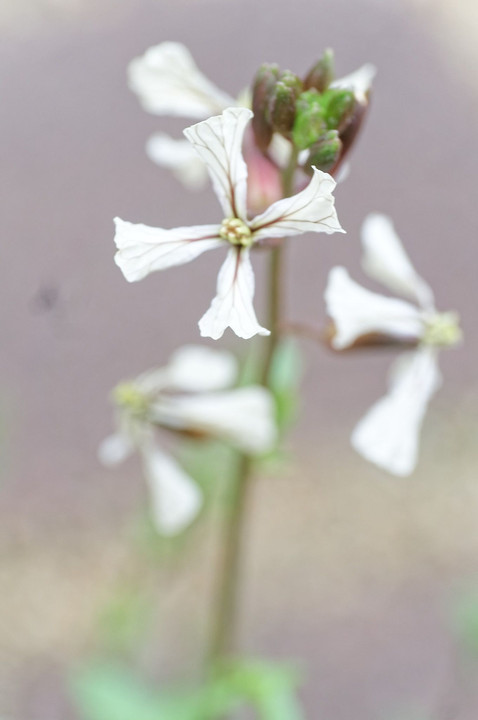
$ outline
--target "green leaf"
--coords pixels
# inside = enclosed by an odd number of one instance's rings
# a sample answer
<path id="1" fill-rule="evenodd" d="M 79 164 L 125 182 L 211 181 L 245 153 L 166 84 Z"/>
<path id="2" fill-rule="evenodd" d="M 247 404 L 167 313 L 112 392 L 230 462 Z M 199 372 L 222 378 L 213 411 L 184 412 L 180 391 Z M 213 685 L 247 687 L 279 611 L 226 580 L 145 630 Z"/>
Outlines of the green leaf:
<path id="1" fill-rule="evenodd" d="M 72 679 L 72 686 L 73 696 L 81 718 L 88 720 L 165 720 L 164 712 L 164 704 L 132 676 L 125 671 L 105 665 L 93 665 L 75 674 Z"/>
<path id="2" fill-rule="evenodd" d="M 221 666 L 213 676 L 203 685 L 179 688 L 172 690 L 153 691 L 124 669 L 103 664 L 92 665 L 74 674 L 71 680 L 73 698 L 82 720 L 220 720 L 241 708 L 247 707 L 256 711 L 258 720 L 303 720 L 303 715 L 295 695 L 297 672 L 292 668 L 261 661 L 234 661 Z"/>
<path id="3" fill-rule="evenodd" d="M 230 686 L 239 698 L 246 700 L 247 706 L 257 710 L 259 720 L 303 720 L 303 715 L 296 697 L 296 688 L 298 681 L 298 675 L 295 669 L 269 662 L 254 660 L 256 661 L 236 661 L 228 666 L 225 677 L 229 676 Z"/>
<path id="4" fill-rule="evenodd" d="M 457 637 L 466 650 L 475 657 L 478 658 L 478 591 L 477 589 L 464 593 L 457 603 L 454 611 L 453 624 Z"/>
<path id="5" fill-rule="evenodd" d="M 296 689 L 298 682 L 298 674 L 296 669 L 274 663 L 255 660 L 244 663 L 238 670 L 238 677 L 236 681 L 240 683 L 257 711 L 261 720 L 303 720 L 303 715 L 296 696 Z"/>

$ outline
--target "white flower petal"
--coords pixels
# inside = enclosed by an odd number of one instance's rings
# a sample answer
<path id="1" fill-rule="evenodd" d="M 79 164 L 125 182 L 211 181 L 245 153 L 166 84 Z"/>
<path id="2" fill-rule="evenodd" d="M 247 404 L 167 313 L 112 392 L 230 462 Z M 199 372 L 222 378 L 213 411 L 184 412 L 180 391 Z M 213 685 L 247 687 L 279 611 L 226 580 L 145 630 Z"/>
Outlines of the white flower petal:
<path id="1" fill-rule="evenodd" d="M 430 310 L 434 309 L 433 293 L 427 283 L 417 274 L 396 233 L 390 218 L 382 214 L 371 214 L 365 219 L 362 229 L 363 258 L 362 265 L 369 276 L 402 295 L 417 302 L 424 308 Z"/>
<path id="2" fill-rule="evenodd" d="M 110 467 L 120 464 L 130 456 L 134 452 L 134 448 L 133 444 L 127 436 L 121 433 L 117 433 L 109 436 L 103 440 L 98 449 L 98 458 L 103 465 Z"/>
<path id="3" fill-rule="evenodd" d="M 186 345 L 174 352 L 166 369 L 170 388 L 190 392 L 204 392 L 223 389 L 232 385 L 237 380 L 238 368 L 236 358 L 229 352 L 212 349 L 208 347 L 195 345 Z"/>
<path id="4" fill-rule="evenodd" d="M 154 114 L 183 116 L 201 119 L 217 113 L 234 103 L 233 99 L 214 85 L 200 72 L 187 48 L 182 43 L 166 42 L 148 49 L 143 56 L 134 59 L 130 64 L 128 70 L 129 85 L 138 96 L 145 110 Z"/>
<path id="5" fill-rule="evenodd" d="M 420 431 L 429 400 L 441 385 L 441 377 L 438 367 L 436 354 L 431 348 L 422 348 L 413 353 L 400 356 L 393 367 L 389 392 L 371 408 L 354 430 L 351 440 L 354 449 L 368 460 L 395 475 L 406 476 L 412 473 L 416 466 Z"/>
<path id="6" fill-rule="evenodd" d="M 336 184 L 333 178 L 328 174 L 313 167 L 314 172 L 313 176 L 306 188 L 292 197 L 282 199 L 274 203 L 264 212 L 255 218 L 250 224 L 255 240 L 267 237 L 276 237 L 299 234 L 307 232 L 323 232 L 327 233 L 344 232 L 339 223 L 334 205 L 334 198 L 332 194 Z"/>
<path id="7" fill-rule="evenodd" d="M 237 217 L 243 220 L 247 220 L 247 167 L 242 154 L 242 145 L 245 128 L 252 117 L 252 112 L 246 108 L 229 107 L 220 116 L 216 116 L 185 129 L 184 133 L 206 165 L 216 193 L 223 209 L 226 218 Z"/>
<path id="8" fill-rule="evenodd" d="M 205 184 L 207 180 L 207 171 L 205 165 L 189 142 L 184 139 L 175 139 L 163 133 L 157 133 L 149 138 L 146 147 L 146 152 L 149 158 L 158 165 L 171 170 L 176 178 L 184 185 L 188 188 L 193 190 L 202 188 Z"/>
<path id="9" fill-rule="evenodd" d="M 330 273 L 324 297 L 326 302 L 328 315 L 333 319 L 336 329 L 336 333 L 332 341 L 333 348 L 341 349 L 350 345 L 360 337 L 372 333 L 378 333 L 402 339 L 418 339 L 422 337 L 424 330 L 424 324 L 419 310 L 414 306 L 403 300 L 388 297 L 369 291 L 351 279 L 346 269 L 339 266 L 332 269 Z"/>
<path id="10" fill-rule="evenodd" d="M 154 395 L 168 387 L 169 382 L 168 373 L 166 368 L 160 367 L 162 368 L 153 368 L 143 372 L 132 382 L 132 385 L 142 393 L 150 395 Z"/>
<path id="11" fill-rule="evenodd" d="M 292 143 L 279 133 L 273 133 L 272 139 L 268 147 L 268 154 L 277 165 L 282 168 L 287 167 L 291 155 L 292 147 Z"/>
<path id="12" fill-rule="evenodd" d="M 330 86 L 332 88 L 338 88 L 352 90 L 358 101 L 362 102 L 366 101 L 367 94 L 371 88 L 372 84 L 377 72 L 376 66 L 368 62 L 352 73 L 332 82 Z"/>
<path id="13" fill-rule="evenodd" d="M 115 236 L 115 242 L 118 250 L 115 256 L 115 261 L 122 271 L 126 279 L 131 282 L 141 280 L 151 272 L 190 262 L 204 252 L 223 245 L 224 241 L 218 237 L 219 225 L 210 225 L 186 227 L 171 229 L 156 228 L 140 224 L 135 224 L 115 218 L 116 231 Z"/>
<path id="14" fill-rule="evenodd" d="M 264 335 L 269 335 L 270 331 L 260 326 L 256 317 L 252 302 L 254 294 L 254 277 L 249 255 L 249 250 L 245 248 L 236 248 L 232 247 L 229 251 L 226 259 L 219 272 L 217 282 L 217 293 L 208 310 L 199 322 L 201 336 L 219 339 L 228 326 L 240 337 L 247 339 L 257 334 Z"/>
<path id="15" fill-rule="evenodd" d="M 251 109 L 252 105 L 252 90 L 250 86 L 245 86 L 239 93 L 235 101 L 231 103 L 228 103 L 227 107 L 232 105 L 238 107 L 245 107 Z"/>
<path id="16" fill-rule="evenodd" d="M 199 512 L 202 505 L 202 495 L 198 486 L 173 458 L 153 446 L 143 450 L 143 459 L 144 471 L 150 490 L 153 515 L 157 529 L 162 535 L 173 535 L 179 533 L 189 525 Z"/>
<path id="17" fill-rule="evenodd" d="M 335 180 L 338 185 L 344 182 L 349 178 L 351 171 L 351 165 L 349 162 L 345 162 L 340 165 L 338 170 L 335 176 Z"/>
<path id="18" fill-rule="evenodd" d="M 277 433 L 275 422 L 275 410 L 274 401 L 269 391 L 259 386 L 250 386 L 225 392 L 208 393 L 200 395 L 166 398 L 162 406 L 162 422 L 171 427 L 202 432 L 230 442 L 243 451 L 252 454 L 263 453 L 271 449 L 276 441 Z"/>

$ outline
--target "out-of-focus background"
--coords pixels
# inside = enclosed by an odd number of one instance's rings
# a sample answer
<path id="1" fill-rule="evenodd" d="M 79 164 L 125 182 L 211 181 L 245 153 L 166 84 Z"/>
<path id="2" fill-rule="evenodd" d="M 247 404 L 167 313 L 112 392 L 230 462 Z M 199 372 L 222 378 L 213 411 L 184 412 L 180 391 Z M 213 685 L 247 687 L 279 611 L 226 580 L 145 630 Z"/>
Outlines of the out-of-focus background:
<path id="1" fill-rule="evenodd" d="M 306 343 L 305 402 L 287 473 L 263 478 L 255 484 L 247 539 L 241 644 L 244 651 L 263 656 L 302 658 L 306 670 L 303 697 L 310 718 L 369 720 L 396 717 L 415 708 L 426 714 L 457 696 L 454 720 L 476 720 L 478 699 L 471 689 L 455 688 L 456 645 L 449 625 L 456 599 L 478 583 L 478 519 L 477 248 L 476 195 L 478 176 L 478 7 L 474 0 L 296 0 L 292 3 L 261 0 L 0 0 L 1 158 L 1 302 L 0 405 L 1 418 L 0 715 L 13 720 L 77 720 L 68 682 L 72 667 L 106 650 L 120 656 L 143 621 L 147 630 L 132 656 L 138 671 L 157 679 L 195 672 L 205 635 L 218 537 L 213 525 L 195 529 L 178 566 L 168 547 L 149 545 L 138 529 L 147 498 L 139 467 L 133 461 L 117 471 L 103 470 L 96 458 L 97 445 L 112 427 L 108 391 L 119 380 L 165 361 L 175 346 L 198 338 L 196 321 L 211 299 L 219 260 L 211 256 L 129 286 L 113 263 L 112 216 L 163 226 L 210 222 L 218 215 L 213 192 L 190 194 L 144 156 L 144 142 L 158 128 L 179 134 L 185 123 L 146 115 L 126 85 L 126 64 L 149 46 L 168 39 L 187 43 L 200 68 L 232 96 L 248 84 L 260 63 L 269 60 L 302 74 L 329 45 L 335 49 L 338 74 L 346 74 L 368 60 L 378 67 L 371 114 L 352 159 L 352 174 L 337 191 L 337 208 L 348 235 L 298 238 L 288 245 L 287 309 L 291 320 L 323 321 L 322 293 L 330 266 L 343 263 L 360 279 L 359 227 L 369 210 L 390 213 L 415 265 L 435 289 L 439 308 L 460 310 L 466 343 L 440 360 L 445 382 L 426 419 L 419 467 L 411 479 L 397 480 L 364 463 L 349 447 L 349 435 L 358 418 L 383 392 L 390 355 L 382 352 L 337 358 L 313 343 Z M 261 307 L 259 258 L 257 308 Z M 229 335 L 224 344 L 239 347 Z"/>

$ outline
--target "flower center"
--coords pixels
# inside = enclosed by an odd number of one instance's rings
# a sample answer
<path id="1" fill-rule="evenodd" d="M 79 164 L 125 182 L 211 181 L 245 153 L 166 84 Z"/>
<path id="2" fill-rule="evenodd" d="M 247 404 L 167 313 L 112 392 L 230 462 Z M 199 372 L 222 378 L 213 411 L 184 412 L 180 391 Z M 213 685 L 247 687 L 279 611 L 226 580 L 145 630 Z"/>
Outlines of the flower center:
<path id="1" fill-rule="evenodd" d="M 148 397 L 137 389 L 133 383 L 123 382 L 116 386 L 113 391 L 113 399 L 116 405 L 123 410 L 127 411 L 132 415 L 136 417 L 143 417 L 147 415 L 149 408 L 149 401 Z"/>
<path id="2" fill-rule="evenodd" d="M 457 313 L 453 312 L 446 312 L 444 313 L 437 313 L 426 319 L 425 324 L 425 332 L 423 338 L 425 344 L 436 346 L 446 346 L 450 347 L 456 345 L 462 338 L 462 331 L 459 325 L 459 317 Z"/>
<path id="3" fill-rule="evenodd" d="M 223 220 L 219 233 L 220 237 L 235 245 L 240 245 L 244 247 L 250 247 L 253 243 L 252 233 L 249 227 L 243 221 L 238 218 L 231 218 Z"/>

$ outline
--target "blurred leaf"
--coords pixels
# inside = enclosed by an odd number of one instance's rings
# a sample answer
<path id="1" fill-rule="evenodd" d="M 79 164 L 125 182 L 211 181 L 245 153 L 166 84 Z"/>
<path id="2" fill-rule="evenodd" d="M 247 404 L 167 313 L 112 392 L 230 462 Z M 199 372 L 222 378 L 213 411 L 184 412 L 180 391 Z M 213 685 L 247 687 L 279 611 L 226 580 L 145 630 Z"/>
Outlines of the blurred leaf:
<path id="1" fill-rule="evenodd" d="M 453 623 L 456 634 L 459 640 L 466 650 L 474 656 L 478 658 L 478 590 L 476 589 L 463 594 L 457 603 L 454 612 Z"/>
<path id="2" fill-rule="evenodd" d="M 277 408 L 277 421 L 279 429 L 282 433 L 292 424 L 296 417 L 299 403 L 299 396 L 298 392 L 300 381 L 302 377 L 302 364 L 301 355 L 295 340 L 287 339 L 280 342 L 273 356 L 269 378 L 270 387 L 275 397 Z"/>
<path id="3" fill-rule="evenodd" d="M 238 707 L 241 701 L 225 679 L 221 677 L 206 685 L 192 688 L 185 687 L 172 691 L 154 692 L 125 670 L 105 665 L 95 665 L 75 674 L 72 679 L 72 687 L 73 697 L 82 720 L 221 720 L 225 715 Z"/>
<path id="4" fill-rule="evenodd" d="M 240 371 L 238 383 L 239 387 L 260 383 L 261 367 L 261 351 L 263 348 L 257 344 L 253 343 L 248 346 L 248 349 L 240 364 Z"/>
<path id="5" fill-rule="evenodd" d="M 91 666 L 75 675 L 72 681 L 73 695 L 82 718 L 86 720 L 155 720 L 164 719 L 164 704 L 135 679 L 125 671 L 106 666 Z"/>
<path id="6" fill-rule="evenodd" d="M 295 695 L 298 674 L 290 668 L 259 661 L 237 661 L 223 666 L 203 685 L 159 692 L 151 690 L 125 670 L 105 665 L 93 665 L 75 674 L 72 678 L 73 696 L 82 720 L 220 720 L 243 706 L 256 710 L 258 720 L 304 720 Z"/>
<path id="7" fill-rule="evenodd" d="M 259 661 L 239 661 L 230 665 L 226 671 L 229 675 L 231 687 L 238 697 L 244 699 L 250 707 L 254 708 L 258 713 L 259 720 L 303 720 L 303 715 L 296 697 L 296 687 L 298 683 L 298 675 L 295 669 L 269 662 Z"/>

